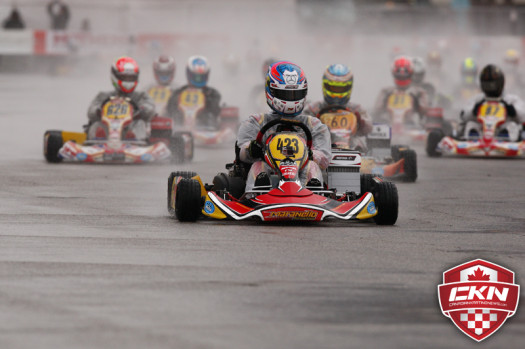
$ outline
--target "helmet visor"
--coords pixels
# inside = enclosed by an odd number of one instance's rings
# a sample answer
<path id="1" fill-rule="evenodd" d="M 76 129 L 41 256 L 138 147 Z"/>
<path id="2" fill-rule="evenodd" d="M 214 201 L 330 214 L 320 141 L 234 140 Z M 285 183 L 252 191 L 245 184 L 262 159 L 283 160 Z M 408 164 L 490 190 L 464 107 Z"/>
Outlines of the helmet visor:
<path id="1" fill-rule="evenodd" d="M 332 83 L 324 82 L 323 86 L 325 90 L 334 93 L 345 93 L 349 92 L 352 88 L 352 83 L 347 83 L 336 85 Z"/>
<path id="2" fill-rule="evenodd" d="M 119 80 L 125 82 L 136 82 L 138 79 L 138 74 L 133 72 L 134 73 L 126 72 L 118 72 L 117 70 L 113 69 L 112 68 L 112 72 L 115 77 Z"/>
<path id="3" fill-rule="evenodd" d="M 270 87 L 270 91 L 273 96 L 281 100 L 288 101 L 297 101 L 301 100 L 305 98 L 307 94 L 307 89 L 277 89 Z"/>

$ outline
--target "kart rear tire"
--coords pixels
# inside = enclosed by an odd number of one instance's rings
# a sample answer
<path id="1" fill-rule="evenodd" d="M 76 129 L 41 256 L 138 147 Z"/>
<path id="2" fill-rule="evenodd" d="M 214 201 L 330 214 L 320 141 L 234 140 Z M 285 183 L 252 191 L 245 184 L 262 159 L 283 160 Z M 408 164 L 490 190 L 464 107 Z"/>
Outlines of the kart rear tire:
<path id="1" fill-rule="evenodd" d="M 58 163 L 62 162 L 62 158 L 59 154 L 59 150 L 62 148 L 63 144 L 62 132 L 60 131 L 51 130 L 45 132 L 44 137 L 44 146 L 43 148 L 44 152 L 44 156 L 47 161 L 51 163 Z"/>
<path id="2" fill-rule="evenodd" d="M 400 160 L 402 156 L 401 155 L 402 152 L 409 149 L 409 146 L 407 145 L 392 145 L 391 148 L 391 153 L 392 159 L 396 162 Z"/>
<path id="3" fill-rule="evenodd" d="M 188 179 L 193 177 L 197 175 L 195 172 L 185 171 L 177 171 L 171 173 L 168 179 L 167 196 L 167 205 L 168 211 L 172 217 L 175 217 L 175 205 L 171 206 L 173 187 L 174 183 L 177 183 L 179 176 L 182 180 L 182 178 Z"/>
<path id="4" fill-rule="evenodd" d="M 213 190 L 215 191 L 224 190 L 230 193 L 234 198 L 239 199 L 244 193 L 246 184 L 244 180 L 240 177 L 236 177 L 230 176 L 225 173 L 218 173 L 213 180 Z"/>
<path id="5" fill-rule="evenodd" d="M 396 223 L 398 216 L 398 193 L 397 188 L 394 183 L 383 181 L 375 184 L 373 191 L 374 198 L 376 206 L 378 212 L 374 219 L 377 225 L 393 225 Z"/>
<path id="6" fill-rule="evenodd" d="M 405 175 L 403 178 L 403 182 L 415 182 L 418 176 L 417 161 L 417 156 L 416 152 L 412 149 L 408 149 L 401 152 L 400 154 L 404 161 L 404 171 Z"/>
<path id="7" fill-rule="evenodd" d="M 178 220 L 182 222 L 195 222 L 200 217 L 203 205 L 203 201 L 201 195 L 201 187 L 199 182 L 194 179 L 182 178 L 178 184 L 175 201 L 175 214 Z"/>
<path id="8" fill-rule="evenodd" d="M 426 149 L 427 155 L 430 157 L 439 157 L 443 154 L 441 152 L 437 150 L 437 146 L 444 136 L 443 131 L 438 129 L 431 130 L 427 138 Z"/>

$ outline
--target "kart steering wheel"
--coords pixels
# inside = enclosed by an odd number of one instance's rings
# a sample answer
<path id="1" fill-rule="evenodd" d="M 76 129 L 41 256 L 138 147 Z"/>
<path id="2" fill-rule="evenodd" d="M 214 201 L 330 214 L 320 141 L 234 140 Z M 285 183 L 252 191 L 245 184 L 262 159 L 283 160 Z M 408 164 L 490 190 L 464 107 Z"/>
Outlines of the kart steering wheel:
<path id="1" fill-rule="evenodd" d="M 262 142 L 264 134 L 272 127 L 276 125 L 281 125 L 290 126 L 293 130 L 293 127 L 297 127 L 301 128 L 304 132 L 306 136 L 306 147 L 311 150 L 313 141 L 312 134 L 310 130 L 306 125 L 299 121 L 288 119 L 275 119 L 265 124 L 260 130 L 257 135 L 256 140 L 259 145 L 264 146 Z"/>

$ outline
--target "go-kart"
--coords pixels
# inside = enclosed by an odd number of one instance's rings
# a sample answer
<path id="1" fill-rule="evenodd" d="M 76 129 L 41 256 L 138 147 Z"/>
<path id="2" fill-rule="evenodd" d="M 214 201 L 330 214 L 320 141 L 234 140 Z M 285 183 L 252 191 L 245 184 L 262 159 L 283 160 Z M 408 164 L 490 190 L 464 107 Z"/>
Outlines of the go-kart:
<path id="1" fill-rule="evenodd" d="M 103 163 L 146 163 L 164 161 L 182 162 L 186 160 L 191 160 L 193 156 L 193 142 L 190 132 L 172 132 L 172 119 L 157 117 L 152 120 L 151 127 L 151 135 L 148 142 L 127 139 L 128 128 L 132 122 L 134 108 L 129 99 L 120 97 L 113 97 L 103 103 L 101 111 L 101 121 L 107 130 L 107 139 L 87 140 L 87 132 L 72 132 L 53 130 L 46 131 L 44 135 L 44 155 L 47 161 L 53 163 L 58 163 L 63 161 L 76 162 Z"/>
<path id="2" fill-rule="evenodd" d="M 444 154 L 451 155 L 467 156 L 490 157 L 518 157 L 525 154 L 525 143 L 522 130 L 524 126 L 508 120 L 505 106 L 500 101 L 486 101 L 480 106 L 477 117 L 477 121 L 468 121 L 465 126 L 463 133 L 455 137 L 451 135 L 445 136 L 445 133 L 439 129 L 432 130 L 429 134 L 427 141 L 426 148 L 427 154 L 431 157 L 438 157 Z"/>
<path id="3" fill-rule="evenodd" d="M 192 132 L 196 145 L 215 145 L 231 143 L 235 140 L 237 127 L 239 120 L 239 113 L 238 108 L 234 107 L 222 106 L 221 111 L 218 117 L 218 124 L 205 124 L 198 122 L 198 115 L 205 107 L 205 96 L 201 88 L 187 88 L 180 95 L 178 107 L 182 114 L 182 123 L 184 129 Z"/>
<path id="4" fill-rule="evenodd" d="M 264 145 L 264 160 L 275 172 L 267 182 L 255 182 L 253 189 L 245 193 L 245 180 L 250 166 L 241 162 L 239 158 L 239 149 L 236 145 L 236 158 L 234 163 L 226 165 L 230 173 L 219 173 L 213 180 L 213 185 L 205 184 L 195 172 L 173 172 L 168 179 L 168 212 L 180 221 L 195 221 L 202 216 L 218 219 L 240 220 L 251 219 L 266 221 L 319 221 L 331 218 L 346 220 L 372 220 L 381 225 L 394 225 L 398 215 L 398 192 L 394 184 L 368 174 L 360 174 L 359 170 L 361 159 L 358 151 L 337 150 L 332 155 L 332 160 L 326 174 L 327 187 L 315 183 L 304 186 L 299 179 L 299 172 L 310 160 L 310 151 L 312 144 L 312 136 L 308 127 L 293 120 L 278 119 L 265 124 L 258 134 L 256 139 L 262 147 L 264 134 L 271 128 L 278 125 L 277 132 L 268 136 Z M 296 131 L 297 127 L 304 132 L 306 140 Z"/>
<path id="5" fill-rule="evenodd" d="M 319 111 L 320 120 L 329 127 L 331 135 L 332 146 L 332 150 L 341 149 L 369 149 L 366 153 L 362 155 L 361 173 L 366 173 L 385 177 L 390 180 L 399 180 L 407 182 L 414 182 L 417 178 L 417 156 L 415 151 L 411 149 L 406 145 L 397 145 L 391 146 L 391 128 L 385 124 L 374 124 L 372 132 L 367 135 L 366 145 L 360 143 L 360 139 L 356 137 L 358 120 L 356 115 L 349 110 L 339 107 L 329 107 Z"/>

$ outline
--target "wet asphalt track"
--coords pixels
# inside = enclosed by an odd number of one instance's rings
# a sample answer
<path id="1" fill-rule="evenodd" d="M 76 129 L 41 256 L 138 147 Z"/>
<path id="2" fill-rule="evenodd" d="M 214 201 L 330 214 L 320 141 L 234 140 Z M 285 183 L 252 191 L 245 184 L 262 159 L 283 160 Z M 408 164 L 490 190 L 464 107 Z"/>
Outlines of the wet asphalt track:
<path id="1" fill-rule="evenodd" d="M 379 227 L 371 223 L 347 224 L 333 221 L 314 225 L 285 226 L 248 223 L 200 222 L 196 224 L 181 224 L 169 218 L 166 211 L 166 180 L 173 166 L 125 166 L 53 165 L 45 163 L 40 145 L 45 128 L 80 129 L 87 105 L 96 91 L 92 86 L 78 86 L 72 78 L 3 76 L 0 86 L 0 174 L 0 348 L 366 348 L 522 348 L 525 341 L 525 305 L 497 333 L 479 345 L 464 335 L 440 312 L 435 290 L 444 270 L 471 259 L 483 258 L 515 270 L 518 283 L 525 285 L 525 162 L 517 160 L 429 159 L 419 150 L 419 178 L 416 184 L 399 184 L 400 216 L 395 227 Z M 197 153 L 195 163 L 177 168 L 196 170 L 208 181 L 233 157 L 229 150 L 215 149 Z"/>

